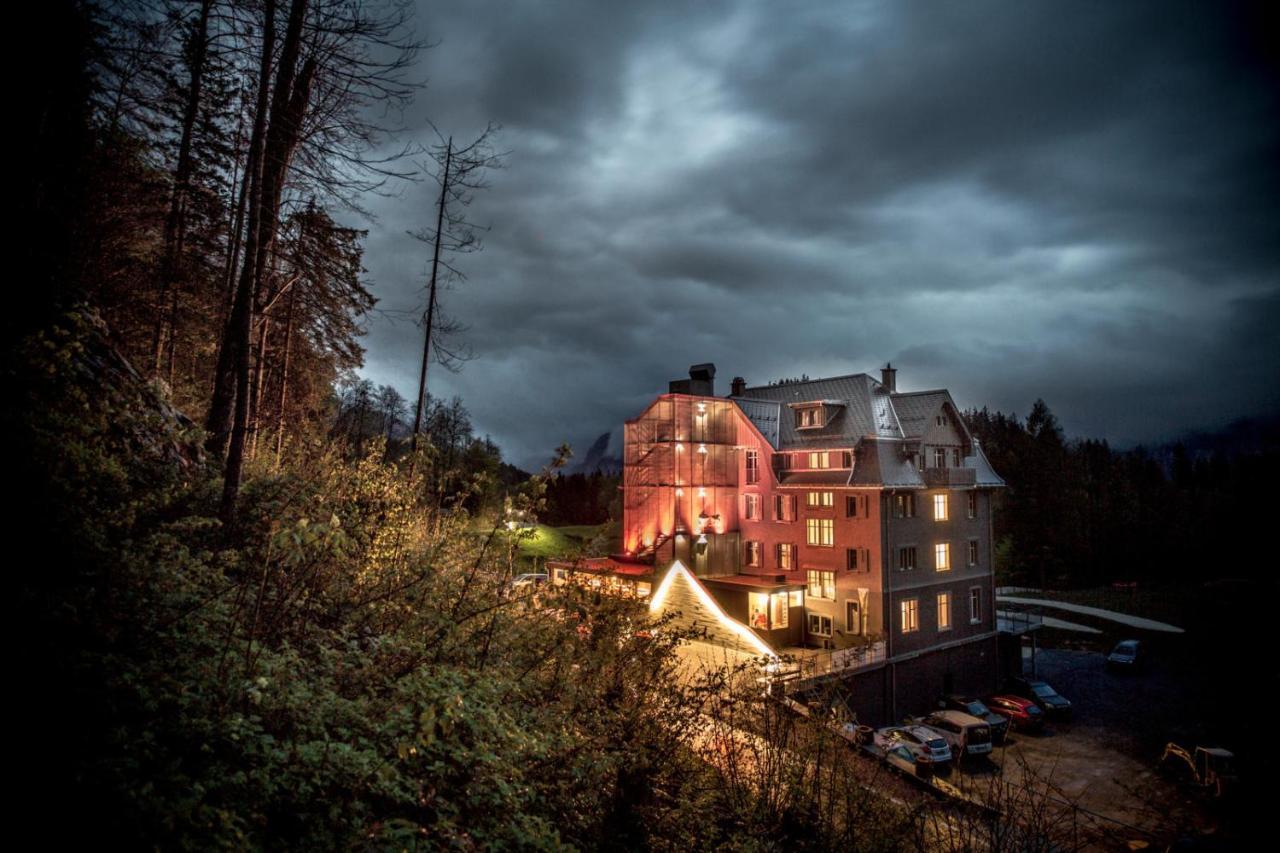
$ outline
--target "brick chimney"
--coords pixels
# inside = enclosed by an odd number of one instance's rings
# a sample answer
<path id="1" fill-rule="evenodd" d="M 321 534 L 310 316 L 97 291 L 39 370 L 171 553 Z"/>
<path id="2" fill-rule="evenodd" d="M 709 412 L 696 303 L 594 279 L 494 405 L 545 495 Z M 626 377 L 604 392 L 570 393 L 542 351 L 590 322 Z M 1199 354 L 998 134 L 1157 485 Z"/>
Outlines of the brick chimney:
<path id="1" fill-rule="evenodd" d="M 745 378 L 739 376 L 733 378 L 731 382 L 731 388 L 730 397 L 741 397 L 745 392 L 746 386 L 746 382 Z"/>
<path id="2" fill-rule="evenodd" d="M 896 369 L 892 367 L 891 363 L 886 363 L 885 367 L 881 369 L 882 377 L 882 384 L 886 387 L 889 392 L 896 392 Z"/>

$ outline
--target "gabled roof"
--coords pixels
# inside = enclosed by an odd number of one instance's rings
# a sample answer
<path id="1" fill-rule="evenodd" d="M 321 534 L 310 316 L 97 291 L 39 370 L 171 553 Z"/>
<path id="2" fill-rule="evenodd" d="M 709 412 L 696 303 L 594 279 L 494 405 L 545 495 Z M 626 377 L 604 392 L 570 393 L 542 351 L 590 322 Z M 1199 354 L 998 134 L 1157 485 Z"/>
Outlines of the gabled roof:
<path id="1" fill-rule="evenodd" d="M 754 656 L 776 659 L 776 653 L 764 640 L 747 626 L 729 616 L 699 581 L 680 561 L 675 560 L 649 600 L 649 612 L 655 615 L 671 614 L 673 627 L 694 631 L 706 641 Z"/>
<path id="2" fill-rule="evenodd" d="M 938 389 L 926 391 L 895 393 L 891 395 L 892 403 L 902 429 L 903 437 L 910 439 L 919 439 L 928 431 L 930 421 L 943 407 L 949 407 L 956 426 L 963 436 L 969 437 L 967 427 L 959 416 L 959 411 L 947 390 Z"/>
<path id="3" fill-rule="evenodd" d="M 776 429 L 777 440 L 773 447 L 780 449 L 799 449 L 809 447 L 853 447 L 864 435 L 901 435 L 883 386 L 865 373 L 846 376 L 749 388 L 741 396 L 732 398 L 765 436 L 772 438 L 765 426 Z M 797 429 L 790 405 L 821 403 L 828 408 L 830 419 L 820 428 Z M 757 423 L 757 417 L 767 419 Z"/>

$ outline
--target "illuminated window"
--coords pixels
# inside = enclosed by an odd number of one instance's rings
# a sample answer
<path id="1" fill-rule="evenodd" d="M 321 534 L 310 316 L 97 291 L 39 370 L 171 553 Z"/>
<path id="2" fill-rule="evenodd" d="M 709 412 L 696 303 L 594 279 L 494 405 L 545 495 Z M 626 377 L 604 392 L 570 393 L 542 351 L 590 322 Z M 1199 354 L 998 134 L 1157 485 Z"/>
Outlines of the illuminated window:
<path id="1" fill-rule="evenodd" d="M 978 503 L 978 497 L 976 491 L 971 491 L 967 493 L 967 515 L 969 519 L 974 519 L 977 517 Z"/>
<path id="2" fill-rule="evenodd" d="M 776 557 L 777 567 L 781 570 L 791 570 L 794 566 L 794 546 L 790 543 L 780 543 L 776 545 Z"/>
<path id="3" fill-rule="evenodd" d="M 756 494 L 746 494 L 744 497 L 744 516 L 746 520 L 759 521 L 761 516 L 760 507 L 761 497 Z"/>
<path id="4" fill-rule="evenodd" d="M 917 631 L 919 627 L 919 610 L 918 599 L 914 598 L 905 599 L 900 602 L 901 628 L 901 633 L 908 633 Z"/>
<path id="5" fill-rule="evenodd" d="M 828 452 L 808 452 L 808 467 L 811 469 L 826 469 L 830 467 L 830 457 Z"/>
<path id="6" fill-rule="evenodd" d="M 801 429 L 816 428 L 823 426 L 822 410 L 819 406 L 796 409 L 796 426 Z"/>
<path id="7" fill-rule="evenodd" d="M 804 590 L 792 590 L 790 593 L 790 607 L 802 607 L 804 604 Z"/>
<path id="8" fill-rule="evenodd" d="M 759 458 L 758 451 L 754 450 L 747 450 L 745 455 L 746 479 L 746 484 L 754 484 L 759 482 Z"/>
<path id="9" fill-rule="evenodd" d="M 835 573 L 831 571 L 809 570 L 807 574 L 808 586 L 808 593 L 811 598 L 835 599 Z"/>
<path id="10" fill-rule="evenodd" d="M 811 518 L 806 521 L 807 545 L 829 547 L 834 545 L 834 519 L 821 519 Z"/>
<path id="11" fill-rule="evenodd" d="M 968 566 L 976 566 L 978 562 L 978 540 L 969 540 L 968 545 Z"/>
<path id="12" fill-rule="evenodd" d="M 937 521 L 944 521 L 948 519 L 948 496 L 945 494 L 935 494 L 933 497 L 933 518 Z"/>
<path id="13" fill-rule="evenodd" d="M 899 547 L 898 556 L 898 570 L 913 570 L 916 568 L 917 556 L 915 546 Z"/>
<path id="14" fill-rule="evenodd" d="M 759 567 L 761 564 L 761 543 L 758 541 L 747 541 L 744 543 L 745 561 L 746 566 Z"/>
<path id="15" fill-rule="evenodd" d="M 818 614 L 810 613 L 808 616 L 808 630 L 810 634 L 828 637 L 832 635 L 832 623 L 830 617 Z"/>
<path id="16" fill-rule="evenodd" d="M 951 601 L 949 592 L 941 592 L 937 594 L 937 622 L 939 631 L 951 630 Z"/>
<path id="17" fill-rule="evenodd" d="M 760 630 L 769 630 L 786 628 L 789 624 L 789 608 L 792 595 L 786 591 L 770 594 L 753 592 L 749 594 L 749 623 L 751 627 Z"/>
<path id="18" fill-rule="evenodd" d="M 807 493 L 806 498 L 807 506 L 812 507 L 834 507 L 834 493 L 829 491 L 818 492 L 812 491 Z"/>
<path id="19" fill-rule="evenodd" d="M 912 493 L 902 493 L 894 496 L 894 517 L 899 518 L 913 518 L 915 515 L 915 495 Z"/>
<path id="20" fill-rule="evenodd" d="M 982 591 L 981 587 L 972 587 L 969 594 L 970 606 L 970 621 L 972 625 L 981 622 L 981 603 Z"/>
<path id="21" fill-rule="evenodd" d="M 949 543 L 937 543 L 935 546 L 935 567 L 936 571 L 947 571 L 951 570 Z"/>
<path id="22" fill-rule="evenodd" d="M 946 468 L 946 448 L 934 448 L 934 468 Z"/>

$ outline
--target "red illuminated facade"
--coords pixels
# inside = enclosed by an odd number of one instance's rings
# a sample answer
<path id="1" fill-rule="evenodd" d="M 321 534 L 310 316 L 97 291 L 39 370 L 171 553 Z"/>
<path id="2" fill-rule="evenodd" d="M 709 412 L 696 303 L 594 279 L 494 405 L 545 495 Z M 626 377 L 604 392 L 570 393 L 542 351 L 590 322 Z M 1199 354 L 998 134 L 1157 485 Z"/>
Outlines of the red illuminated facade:
<path id="1" fill-rule="evenodd" d="M 736 378 L 728 397 L 715 396 L 713 364 L 692 366 L 689 379 L 676 381 L 625 427 L 623 561 L 653 564 L 656 582 L 676 559 L 682 562 L 731 617 L 749 626 L 774 649 L 877 650 L 874 668 L 885 680 L 886 713 L 945 691 L 986 690 L 996 678 L 991 498 L 1003 485 L 965 426 L 948 391 L 898 392 L 893 368 L 886 367 L 878 380 L 866 374 L 753 387 Z"/>

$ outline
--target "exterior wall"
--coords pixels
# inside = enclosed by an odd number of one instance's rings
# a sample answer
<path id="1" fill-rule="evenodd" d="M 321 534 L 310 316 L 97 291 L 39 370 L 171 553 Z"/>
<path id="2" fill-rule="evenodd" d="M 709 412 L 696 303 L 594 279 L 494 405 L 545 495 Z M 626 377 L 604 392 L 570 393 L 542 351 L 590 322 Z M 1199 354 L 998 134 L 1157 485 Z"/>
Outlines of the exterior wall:
<path id="1" fill-rule="evenodd" d="M 991 529 L 991 493 L 987 490 L 959 489 L 915 490 L 916 514 L 915 518 L 892 518 L 895 493 L 886 491 L 881 509 L 885 516 L 884 568 L 889 590 L 884 617 L 890 627 L 890 656 L 919 651 L 938 644 L 993 631 L 995 626 Z M 918 630 L 907 633 L 901 630 L 901 602 L 911 598 L 918 599 Z M 936 595 L 943 591 L 951 593 L 951 629 L 939 630 Z M 938 572 L 935 563 L 935 545 L 949 542 L 952 569 Z M 916 547 L 916 569 L 903 571 L 898 568 L 899 548 Z M 974 587 L 980 590 L 980 619 L 976 624 L 970 622 L 969 594 Z M 934 520 L 934 495 L 944 495 L 948 501 L 948 520 Z M 969 493 L 977 496 L 976 518 L 968 518 L 967 503 Z M 972 540 L 977 546 L 977 562 L 969 565 L 969 544 Z"/>
<path id="2" fill-rule="evenodd" d="M 721 398 L 668 394 L 658 397 L 641 416 L 625 424 L 623 548 L 630 555 L 653 555 L 658 562 L 668 562 L 677 557 L 677 537 L 717 536 L 738 529 L 738 453 L 735 449 L 740 421 L 745 420 L 733 402 Z M 703 559 L 701 569 L 712 574 L 730 574 L 737 570 L 728 559 Z M 709 549 L 716 555 L 723 549 Z"/>

